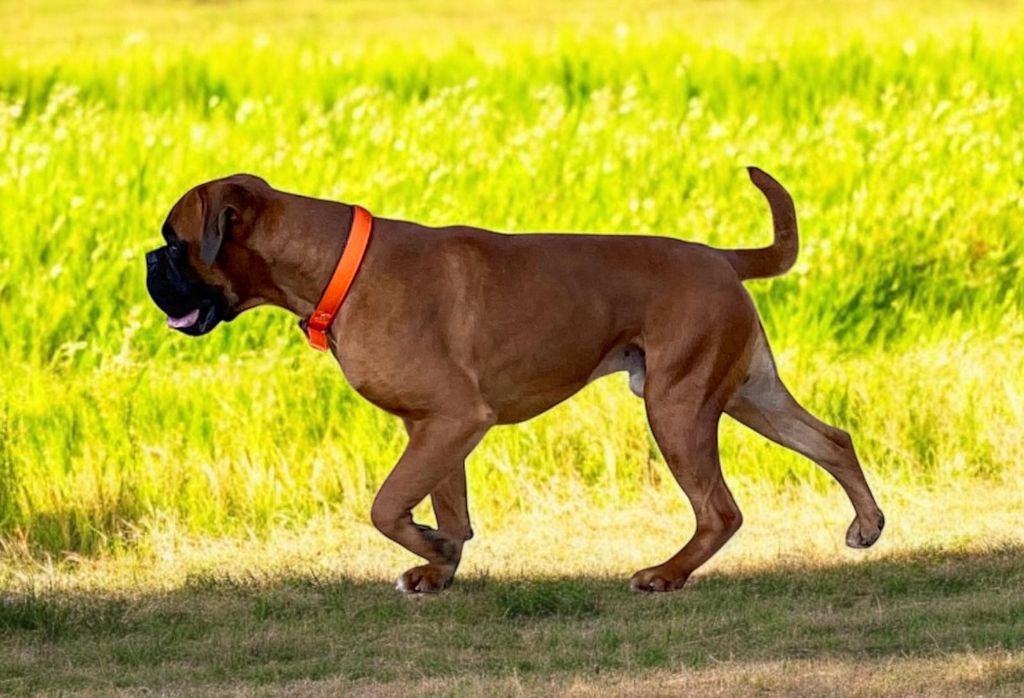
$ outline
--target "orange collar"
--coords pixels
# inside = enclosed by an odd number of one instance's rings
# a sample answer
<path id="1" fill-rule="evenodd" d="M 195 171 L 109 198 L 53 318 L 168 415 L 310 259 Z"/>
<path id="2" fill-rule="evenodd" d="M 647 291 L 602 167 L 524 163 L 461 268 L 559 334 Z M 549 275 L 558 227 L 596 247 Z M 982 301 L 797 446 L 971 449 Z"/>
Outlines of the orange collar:
<path id="1" fill-rule="evenodd" d="M 310 346 L 324 352 L 328 347 L 327 331 L 338 312 L 351 286 L 363 260 L 372 233 L 373 217 L 367 210 L 359 206 L 353 206 L 353 218 L 347 241 L 336 268 L 323 293 L 319 302 L 305 324 L 305 328 Z"/>

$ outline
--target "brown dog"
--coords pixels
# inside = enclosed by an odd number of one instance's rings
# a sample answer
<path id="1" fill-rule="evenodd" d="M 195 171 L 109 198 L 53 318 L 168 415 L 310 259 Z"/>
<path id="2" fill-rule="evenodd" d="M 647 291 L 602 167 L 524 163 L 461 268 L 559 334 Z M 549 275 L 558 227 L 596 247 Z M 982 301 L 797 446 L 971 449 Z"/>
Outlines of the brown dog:
<path id="1" fill-rule="evenodd" d="M 795 262 L 798 246 L 794 206 L 785 188 L 765 173 L 751 167 L 750 178 L 769 200 L 775 227 L 775 243 L 763 249 L 725 250 L 660 237 L 538 234 L 509 236 L 461 226 L 437 229 L 403 221 L 379 219 L 353 287 L 329 331 L 332 350 L 350 383 L 366 399 L 404 420 L 410 443 L 377 495 L 371 510 L 372 523 L 385 535 L 428 561 L 398 577 L 400 591 L 432 593 L 450 586 L 465 542 L 472 537 L 466 501 L 464 460 L 492 425 L 525 421 L 564 400 L 598 377 L 628 370 L 631 390 L 644 399 L 650 426 L 671 471 L 695 508 L 697 527 L 692 539 L 665 563 L 635 573 L 630 584 L 638 591 L 676 590 L 738 530 L 742 516 L 722 477 L 717 442 L 718 423 L 723 411 L 771 440 L 809 457 L 833 475 L 843 487 L 857 512 L 845 539 L 851 547 L 868 547 L 878 539 L 884 523 L 846 432 L 823 423 L 799 406 L 780 380 L 754 305 L 741 281 L 784 273 Z M 194 187 L 173 208 L 163 228 L 167 246 L 147 255 L 149 289 L 174 328 L 191 335 L 203 334 L 246 309 L 269 302 L 307 318 L 317 304 L 345 246 L 353 214 L 352 206 L 277 191 L 255 176 L 237 175 Z M 410 511 L 430 494 L 440 530 L 415 524 Z"/>

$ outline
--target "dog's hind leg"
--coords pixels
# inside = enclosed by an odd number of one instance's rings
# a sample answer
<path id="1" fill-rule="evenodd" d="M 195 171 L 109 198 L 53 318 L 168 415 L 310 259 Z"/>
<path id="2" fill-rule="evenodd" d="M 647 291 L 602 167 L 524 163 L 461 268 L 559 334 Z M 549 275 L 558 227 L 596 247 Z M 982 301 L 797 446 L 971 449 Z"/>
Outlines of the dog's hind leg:
<path id="1" fill-rule="evenodd" d="M 381 487 L 371 508 L 371 519 L 379 531 L 412 552 L 426 559 L 428 563 L 409 570 L 398 578 L 397 587 L 402 592 L 437 592 L 450 585 L 460 558 L 462 545 L 465 539 L 453 534 L 450 524 L 461 519 L 465 504 L 464 460 L 493 423 L 493 419 L 482 411 L 479 415 L 461 418 L 435 417 L 420 420 L 411 424 L 409 442 L 398 462 Z M 438 515 L 440 531 L 416 524 L 412 518 L 412 509 L 428 495 L 436 492 L 443 505 Z M 464 524 L 468 530 L 468 513 Z"/>
<path id="2" fill-rule="evenodd" d="M 649 351 L 644 399 L 650 427 L 670 470 L 692 505 L 696 521 L 696 529 L 690 540 L 674 555 L 662 564 L 638 571 L 631 579 L 631 588 L 636 591 L 668 591 L 682 587 L 692 573 L 713 555 L 732 537 L 742 524 L 742 515 L 724 480 L 719 457 L 718 428 L 725 396 L 733 387 L 738 376 L 733 368 L 743 356 L 719 338 L 706 337 L 693 346 Z"/>
<path id="3" fill-rule="evenodd" d="M 742 524 L 742 515 L 724 480 L 719 459 L 717 435 L 719 415 L 695 413 L 680 403 L 672 406 L 664 405 L 648 409 L 652 430 L 672 473 L 690 501 L 696 518 L 696 531 L 684 547 L 663 564 L 635 572 L 631 580 L 631 588 L 636 591 L 669 591 L 682 587 L 692 573 L 724 545 Z"/>
<path id="4" fill-rule="evenodd" d="M 846 543 L 853 548 L 868 548 L 879 538 L 885 521 L 867 482 L 848 433 L 819 420 L 799 405 L 779 378 L 769 347 L 761 331 L 757 338 L 747 380 L 735 393 L 726 406 L 727 414 L 769 439 L 809 458 L 831 474 L 841 484 L 852 504 L 856 515 L 846 534 Z"/>

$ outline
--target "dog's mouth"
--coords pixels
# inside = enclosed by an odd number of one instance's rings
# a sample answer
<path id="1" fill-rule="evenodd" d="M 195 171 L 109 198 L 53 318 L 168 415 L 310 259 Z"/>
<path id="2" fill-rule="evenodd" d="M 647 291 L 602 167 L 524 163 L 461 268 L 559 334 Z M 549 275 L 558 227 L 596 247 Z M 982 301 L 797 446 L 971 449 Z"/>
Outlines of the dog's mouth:
<path id="1" fill-rule="evenodd" d="M 170 245 L 147 253 L 147 288 L 156 305 L 165 313 L 168 327 L 191 336 L 201 336 L 211 331 L 222 321 L 230 321 L 237 313 L 232 312 L 221 290 L 203 283 L 188 267 L 182 250 Z"/>
<path id="2" fill-rule="evenodd" d="M 196 308 L 191 311 L 180 316 L 169 313 L 165 310 L 168 326 L 184 334 L 191 336 L 201 336 L 207 334 L 223 321 L 230 321 L 235 315 L 225 305 L 222 300 L 215 298 L 201 300 Z"/>
<path id="3" fill-rule="evenodd" d="M 167 323 L 169 327 L 176 329 L 184 329 L 195 325 L 199 318 L 200 312 L 198 307 L 182 317 L 173 317 L 169 315 L 167 317 Z"/>

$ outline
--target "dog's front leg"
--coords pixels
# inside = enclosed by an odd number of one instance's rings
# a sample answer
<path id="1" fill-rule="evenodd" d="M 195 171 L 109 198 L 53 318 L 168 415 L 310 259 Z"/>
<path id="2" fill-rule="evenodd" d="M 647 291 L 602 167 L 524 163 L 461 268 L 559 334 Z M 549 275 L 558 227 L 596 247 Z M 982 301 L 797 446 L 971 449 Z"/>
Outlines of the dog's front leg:
<path id="1" fill-rule="evenodd" d="M 397 588 L 404 592 L 438 592 L 450 585 L 461 555 L 462 544 L 470 532 L 465 502 L 464 460 L 494 421 L 487 415 L 462 418 L 435 417 L 413 422 L 409 428 L 410 439 L 405 451 L 377 494 L 371 512 L 371 520 L 382 533 L 412 552 L 426 559 L 428 564 L 409 570 L 398 579 Z M 413 520 L 411 512 L 429 494 L 433 495 L 440 531 L 416 524 Z"/>
<path id="2" fill-rule="evenodd" d="M 460 556 L 463 543 L 473 538 L 474 533 L 471 526 L 468 508 L 465 462 L 439 483 L 430 493 L 431 502 L 438 525 L 438 529 L 449 537 L 458 549 Z M 403 420 L 407 435 L 411 438 L 413 423 L 410 419 Z"/>

